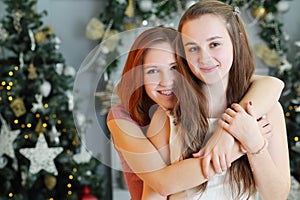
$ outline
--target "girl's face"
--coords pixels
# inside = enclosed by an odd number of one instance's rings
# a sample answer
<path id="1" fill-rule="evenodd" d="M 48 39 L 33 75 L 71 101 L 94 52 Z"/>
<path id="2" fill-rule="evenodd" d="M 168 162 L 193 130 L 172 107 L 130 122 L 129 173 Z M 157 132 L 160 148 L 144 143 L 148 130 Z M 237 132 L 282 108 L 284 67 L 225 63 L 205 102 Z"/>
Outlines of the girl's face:
<path id="1" fill-rule="evenodd" d="M 233 46 L 230 37 L 226 28 L 225 21 L 219 17 L 215 15 L 210 14 L 206 14 L 195 19 L 187 21 L 182 28 L 182 40 L 188 64 L 191 70 L 198 79 L 207 84 L 213 84 L 221 80 L 226 81 L 225 83 L 227 84 L 228 78 L 228 73 L 232 65 L 233 61 Z"/>
<path id="2" fill-rule="evenodd" d="M 147 95 L 155 102 L 162 107 L 166 109 L 172 109 L 177 101 L 175 94 L 173 93 L 174 89 L 174 84 L 176 73 L 177 73 L 176 68 L 177 63 L 176 63 L 174 51 L 170 44 L 165 42 L 159 44 L 153 45 L 147 52 L 144 58 L 143 63 L 144 81 L 144 85 Z"/>

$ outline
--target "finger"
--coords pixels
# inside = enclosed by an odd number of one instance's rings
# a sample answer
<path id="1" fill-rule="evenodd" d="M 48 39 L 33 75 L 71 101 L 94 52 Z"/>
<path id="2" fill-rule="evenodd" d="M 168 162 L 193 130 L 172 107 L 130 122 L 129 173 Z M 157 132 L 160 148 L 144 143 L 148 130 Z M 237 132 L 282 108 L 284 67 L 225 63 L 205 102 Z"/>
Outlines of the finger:
<path id="1" fill-rule="evenodd" d="M 222 170 L 220 164 L 219 156 L 213 155 L 212 158 L 213 165 L 216 172 L 218 173 L 222 173 Z"/>
<path id="2" fill-rule="evenodd" d="M 225 113 L 231 116 L 232 117 L 234 117 L 236 115 L 236 111 L 232 110 L 234 109 L 228 108 L 225 110 Z"/>
<path id="3" fill-rule="evenodd" d="M 201 160 L 201 164 L 203 175 L 206 179 L 209 179 L 210 175 L 209 172 L 211 157 L 210 155 L 203 157 L 202 162 Z"/>
<path id="4" fill-rule="evenodd" d="M 204 156 L 205 152 L 205 149 L 201 149 L 199 152 L 195 153 L 192 154 L 194 158 L 195 158 L 199 157 Z"/>
<path id="5" fill-rule="evenodd" d="M 224 113 L 222 114 L 222 118 L 226 123 L 230 124 L 232 122 L 233 118 L 229 115 L 226 113 Z"/>
<path id="6" fill-rule="evenodd" d="M 222 171 L 225 171 L 227 169 L 227 165 L 226 158 L 224 154 L 223 154 L 219 156 L 219 160 L 220 166 Z"/>
<path id="7" fill-rule="evenodd" d="M 223 128 L 224 129 L 228 132 L 229 132 L 230 125 L 226 122 L 221 119 L 219 119 L 218 122 L 219 127 Z"/>
<path id="8" fill-rule="evenodd" d="M 237 112 L 244 112 L 244 110 L 239 104 L 235 103 L 234 102 L 231 106 L 231 108 L 232 108 Z"/>

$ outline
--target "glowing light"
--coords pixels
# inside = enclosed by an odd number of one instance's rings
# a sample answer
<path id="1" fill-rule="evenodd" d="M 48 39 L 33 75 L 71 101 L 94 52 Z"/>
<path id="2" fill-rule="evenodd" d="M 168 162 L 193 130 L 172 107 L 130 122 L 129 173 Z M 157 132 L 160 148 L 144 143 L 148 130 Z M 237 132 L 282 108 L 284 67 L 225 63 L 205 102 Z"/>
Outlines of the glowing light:
<path id="1" fill-rule="evenodd" d="M 36 118 L 40 118 L 40 114 L 38 112 L 36 115 Z"/>
<path id="2" fill-rule="evenodd" d="M 74 178 L 73 175 L 69 175 L 69 179 L 72 180 Z"/>
<path id="3" fill-rule="evenodd" d="M 9 101 L 12 101 L 13 99 L 12 95 L 11 97 L 10 95 L 8 98 Z"/>
<path id="4" fill-rule="evenodd" d="M 286 115 L 286 117 L 290 117 L 290 112 L 288 112 L 284 115 Z"/>
<path id="5" fill-rule="evenodd" d="M 15 119 L 14 122 L 16 124 L 20 123 L 19 122 L 18 119 Z"/>
<path id="6" fill-rule="evenodd" d="M 50 199 L 49 197 L 49 200 L 53 200 L 55 199 L 51 197 Z"/>
<path id="7" fill-rule="evenodd" d="M 16 66 L 14 68 L 15 71 L 19 70 L 19 68 L 20 67 Z"/>
<path id="8" fill-rule="evenodd" d="M 295 136 L 297 137 L 294 137 L 294 141 L 297 142 L 299 141 L 299 137 Z"/>
<path id="9" fill-rule="evenodd" d="M 13 193 L 9 193 L 8 195 L 10 198 L 13 197 Z"/>
<path id="10" fill-rule="evenodd" d="M 7 90 L 11 90 L 11 86 L 7 86 L 6 88 Z"/>
<path id="11" fill-rule="evenodd" d="M 49 120 L 49 117 L 47 116 L 45 116 L 45 120 Z"/>
<path id="12" fill-rule="evenodd" d="M 13 76 L 14 74 L 11 70 L 8 74 L 9 76 Z"/>
<path id="13" fill-rule="evenodd" d="M 25 124 L 23 124 L 22 123 L 21 128 L 25 128 Z"/>
<path id="14" fill-rule="evenodd" d="M 4 82 L 3 80 L 1 83 L 2 86 L 5 86 L 6 84 L 5 80 Z"/>
<path id="15" fill-rule="evenodd" d="M 63 122 L 61 120 L 57 120 L 57 124 L 61 124 Z"/>
<path id="16" fill-rule="evenodd" d="M 26 139 L 26 140 L 30 137 L 27 135 L 28 134 L 24 135 L 24 139 Z"/>
<path id="17" fill-rule="evenodd" d="M 9 82 L 9 86 L 13 86 L 13 82 Z"/>
<path id="18" fill-rule="evenodd" d="M 27 126 L 29 128 L 33 127 L 32 126 L 31 123 L 28 123 Z"/>
<path id="19" fill-rule="evenodd" d="M 44 123 L 41 125 L 45 128 L 48 126 L 46 125 L 48 124 Z"/>
<path id="20" fill-rule="evenodd" d="M 67 186 L 69 188 L 73 187 L 72 186 L 71 183 L 68 183 Z"/>
<path id="21" fill-rule="evenodd" d="M 44 104 L 44 108 L 48 108 L 50 106 L 48 104 Z"/>
<path id="22" fill-rule="evenodd" d="M 68 193 L 68 195 L 72 195 L 72 191 L 69 190 Z"/>
<path id="23" fill-rule="evenodd" d="M 77 172 L 77 168 L 74 167 L 73 170 L 73 172 Z"/>
<path id="24" fill-rule="evenodd" d="M 293 106 L 289 106 L 288 108 L 289 110 L 293 110 Z"/>

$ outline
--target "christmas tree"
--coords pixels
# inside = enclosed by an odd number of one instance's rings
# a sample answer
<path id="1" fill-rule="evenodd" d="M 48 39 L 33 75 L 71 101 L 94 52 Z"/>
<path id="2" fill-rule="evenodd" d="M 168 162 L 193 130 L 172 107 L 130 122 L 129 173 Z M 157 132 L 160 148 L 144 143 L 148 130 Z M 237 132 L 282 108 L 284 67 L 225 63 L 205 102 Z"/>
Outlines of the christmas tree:
<path id="1" fill-rule="evenodd" d="M 39 200 L 52 199 L 80 199 L 82 189 L 90 189 L 92 194 L 101 199 L 105 193 L 103 188 L 105 181 L 101 171 L 101 163 L 84 148 L 84 137 L 78 133 L 84 132 L 83 124 L 87 124 L 85 119 L 79 114 L 72 116 L 76 106 L 73 101 L 73 84 L 76 70 L 72 67 L 66 65 L 62 54 L 58 52 L 60 41 L 50 26 L 43 26 L 42 18 L 47 14 L 46 10 L 40 13 L 36 11 L 36 0 L 4 0 L 6 7 L 6 14 L 0 22 L 0 46 L 1 50 L 0 59 L 0 130 L 0 199 L 20 199 L 24 200 L 31 199 Z M 75 120 L 81 128 L 81 130 L 76 129 Z"/>

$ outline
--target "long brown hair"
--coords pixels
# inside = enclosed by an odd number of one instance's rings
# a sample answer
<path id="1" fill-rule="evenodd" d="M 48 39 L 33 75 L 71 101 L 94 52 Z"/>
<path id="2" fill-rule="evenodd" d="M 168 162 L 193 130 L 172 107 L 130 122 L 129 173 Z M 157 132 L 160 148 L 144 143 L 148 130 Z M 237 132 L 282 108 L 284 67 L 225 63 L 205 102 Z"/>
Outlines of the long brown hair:
<path id="1" fill-rule="evenodd" d="M 143 61 L 148 49 L 153 45 L 165 42 L 169 43 L 175 49 L 175 40 L 178 32 L 174 29 L 161 26 L 157 26 L 149 29 L 140 34 L 134 42 L 131 48 L 126 61 L 122 74 L 121 79 L 117 86 L 117 92 L 121 100 L 122 104 L 129 113 L 133 120 L 134 120 L 143 126 L 148 125 L 150 121 L 149 110 L 155 103 L 147 94 L 144 88 L 143 71 Z"/>
<path id="2" fill-rule="evenodd" d="M 239 102 L 247 91 L 249 87 L 251 77 L 253 74 L 255 67 L 252 51 L 249 44 L 247 32 L 240 16 L 235 12 L 233 7 L 219 1 L 209 0 L 205 0 L 197 3 L 190 7 L 184 14 L 181 19 L 177 31 L 182 32 L 183 25 L 188 21 L 196 19 L 206 14 L 212 14 L 225 20 L 226 24 L 225 24 L 233 45 L 233 62 L 229 74 L 229 79 L 226 94 L 226 101 L 228 106 L 235 102 Z M 254 180 L 247 157 L 243 156 L 232 164 L 229 170 L 230 178 L 229 177 L 232 192 L 236 192 L 236 198 L 238 199 L 247 193 L 248 198 L 256 192 Z M 181 36 L 178 34 L 177 46 L 177 51 L 182 56 L 178 56 L 178 71 L 184 75 L 193 87 L 198 87 L 194 89 L 199 93 L 198 98 L 199 98 L 198 102 L 207 102 L 207 101 L 201 90 L 203 83 L 193 74 L 188 65 L 184 55 L 185 55 Z M 200 111 L 202 116 L 200 119 L 200 123 L 193 125 L 199 127 L 194 130 L 208 130 L 206 121 L 208 117 L 207 112 Z M 197 151 L 201 148 L 202 143 L 194 140 L 187 143 L 191 144 L 194 143 L 198 144 Z M 193 116 L 186 114 L 184 117 L 187 122 L 189 118 L 193 118 Z M 183 157 L 191 157 L 191 154 L 185 154 L 184 152 Z M 182 119 L 183 112 L 181 109 L 180 114 Z M 198 131 L 198 134 L 204 134 L 200 131 Z M 201 138 L 204 136 L 199 136 L 195 138 Z M 183 97 L 177 96 L 180 100 Z M 181 126 L 186 126 L 183 122 Z M 204 110 L 208 110 L 207 106 Z"/>

